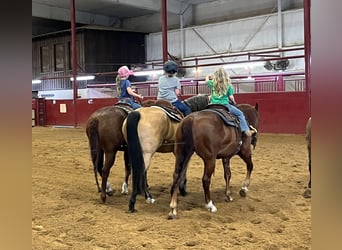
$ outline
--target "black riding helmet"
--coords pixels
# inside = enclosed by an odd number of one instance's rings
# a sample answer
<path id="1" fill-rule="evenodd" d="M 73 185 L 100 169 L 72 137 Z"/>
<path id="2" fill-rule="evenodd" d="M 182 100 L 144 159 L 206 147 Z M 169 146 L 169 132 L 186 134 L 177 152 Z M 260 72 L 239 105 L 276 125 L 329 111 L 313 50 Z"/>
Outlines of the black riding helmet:
<path id="1" fill-rule="evenodd" d="M 165 63 L 163 68 L 166 73 L 173 74 L 177 72 L 178 71 L 178 67 L 177 63 L 173 62 L 175 61 L 170 61 L 170 60 Z"/>

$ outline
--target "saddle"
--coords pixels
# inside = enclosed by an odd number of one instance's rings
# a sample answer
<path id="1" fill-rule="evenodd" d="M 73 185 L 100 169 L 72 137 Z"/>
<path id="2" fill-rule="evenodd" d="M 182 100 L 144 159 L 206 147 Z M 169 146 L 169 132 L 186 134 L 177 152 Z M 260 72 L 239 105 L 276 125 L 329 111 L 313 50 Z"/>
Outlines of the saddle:
<path id="1" fill-rule="evenodd" d="M 220 116 L 220 117 L 226 125 L 235 127 L 240 128 L 239 124 L 239 120 L 228 111 L 226 106 L 225 106 L 221 104 L 208 104 L 204 110 L 203 111 L 213 112 L 214 113 Z"/>
<path id="2" fill-rule="evenodd" d="M 122 102 L 117 102 L 119 103 L 114 103 L 116 104 L 112 105 L 122 110 L 127 114 L 134 110 L 131 106 L 130 104 Z"/>
<path id="3" fill-rule="evenodd" d="M 184 117 L 184 115 L 176 108 L 172 106 L 152 106 L 150 107 L 154 107 L 162 109 L 167 115 L 170 119 L 176 121 L 176 122 L 180 122 Z"/>

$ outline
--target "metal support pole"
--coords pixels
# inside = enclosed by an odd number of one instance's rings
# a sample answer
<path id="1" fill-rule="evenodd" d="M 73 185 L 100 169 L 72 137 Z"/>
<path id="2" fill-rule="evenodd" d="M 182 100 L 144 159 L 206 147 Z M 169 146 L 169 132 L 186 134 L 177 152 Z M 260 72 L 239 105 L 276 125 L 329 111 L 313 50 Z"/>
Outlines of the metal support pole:
<path id="1" fill-rule="evenodd" d="M 77 62 L 76 43 L 76 38 L 75 11 L 75 0 L 70 0 L 71 8 L 71 36 L 72 56 L 72 66 L 73 86 L 73 94 L 74 114 L 74 127 L 76 128 L 78 124 L 77 119 L 77 98 L 78 94 L 77 83 Z"/>
<path id="2" fill-rule="evenodd" d="M 167 32 L 167 0 L 161 0 L 162 4 L 161 5 L 162 16 L 161 14 L 162 20 L 162 45 L 163 59 L 163 63 L 165 63 L 168 59 L 168 49 Z"/>
<path id="3" fill-rule="evenodd" d="M 283 38 L 282 33 L 283 33 L 282 24 L 282 10 L 281 1 L 283 0 L 278 0 L 278 5 L 277 3 L 278 8 L 277 17 L 277 30 L 278 36 L 277 34 L 278 42 L 278 49 L 282 49 L 283 42 Z M 282 56 L 283 56 L 282 52 L 281 55 Z"/>
<path id="4" fill-rule="evenodd" d="M 306 86 L 305 87 L 307 92 L 309 96 L 309 106 L 311 110 L 311 37 L 310 18 L 310 14 L 311 0 L 304 0 L 304 41 L 305 61 L 305 82 Z"/>

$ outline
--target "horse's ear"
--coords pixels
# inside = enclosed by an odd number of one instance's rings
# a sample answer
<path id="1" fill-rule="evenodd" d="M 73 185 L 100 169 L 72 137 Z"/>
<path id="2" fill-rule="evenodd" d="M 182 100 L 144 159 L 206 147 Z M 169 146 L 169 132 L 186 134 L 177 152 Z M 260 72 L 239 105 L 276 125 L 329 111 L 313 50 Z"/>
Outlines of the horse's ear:
<path id="1" fill-rule="evenodd" d="M 258 111 L 258 103 L 256 103 L 254 108 Z"/>

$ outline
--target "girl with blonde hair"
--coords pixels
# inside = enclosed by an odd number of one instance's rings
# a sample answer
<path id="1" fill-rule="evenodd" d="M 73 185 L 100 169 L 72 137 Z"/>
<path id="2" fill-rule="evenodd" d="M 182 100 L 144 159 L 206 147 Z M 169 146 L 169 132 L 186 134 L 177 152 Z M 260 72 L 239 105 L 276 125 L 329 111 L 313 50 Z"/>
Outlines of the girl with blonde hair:
<path id="1" fill-rule="evenodd" d="M 235 106 L 236 102 L 234 96 L 234 90 L 232 85 L 231 80 L 228 74 L 224 68 L 220 67 L 215 71 L 213 75 L 209 75 L 206 77 L 206 81 L 211 91 L 210 103 L 215 104 L 222 104 L 226 106 L 229 112 L 238 118 L 240 122 L 240 130 L 248 136 L 250 136 L 257 131 L 255 130 L 251 131 L 248 126 L 244 115 L 242 111 Z"/>

